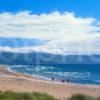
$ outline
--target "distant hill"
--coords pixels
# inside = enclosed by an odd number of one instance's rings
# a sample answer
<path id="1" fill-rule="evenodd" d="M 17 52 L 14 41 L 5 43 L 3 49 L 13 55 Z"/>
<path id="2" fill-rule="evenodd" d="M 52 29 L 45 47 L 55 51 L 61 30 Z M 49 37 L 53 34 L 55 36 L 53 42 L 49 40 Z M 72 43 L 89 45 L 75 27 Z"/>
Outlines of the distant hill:
<path id="1" fill-rule="evenodd" d="M 0 64 L 9 64 L 13 65 L 11 64 L 22 65 L 30 65 L 28 64 L 33 65 L 37 65 L 35 64 L 40 65 L 55 65 L 59 66 L 59 65 L 74 64 L 100 64 L 100 55 L 70 55 L 64 56 L 60 55 L 56 55 L 44 53 L 35 52 L 29 53 L 16 53 L 4 52 L 0 52 Z"/>

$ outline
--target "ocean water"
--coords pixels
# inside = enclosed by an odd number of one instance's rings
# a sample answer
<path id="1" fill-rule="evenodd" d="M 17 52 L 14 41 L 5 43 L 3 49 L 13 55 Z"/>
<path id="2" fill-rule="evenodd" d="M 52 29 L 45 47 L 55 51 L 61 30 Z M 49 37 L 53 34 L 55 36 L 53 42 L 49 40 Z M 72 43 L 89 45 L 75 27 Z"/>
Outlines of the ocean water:
<path id="1" fill-rule="evenodd" d="M 67 64 L 63 66 L 42 66 L 26 65 L 9 65 L 8 68 L 12 71 L 20 73 L 28 74 L 36 77 L 44 79 L 48 79 L 48 80 L 52 78 L 53 76 L 56 81 L 61 81 L 62 79 L 66 81 L 68 80 L 72 83 L 87 84 L 89 84 L 100 85 L 100 65 L 98 64 L 73 64 L 67 65 Z"/>

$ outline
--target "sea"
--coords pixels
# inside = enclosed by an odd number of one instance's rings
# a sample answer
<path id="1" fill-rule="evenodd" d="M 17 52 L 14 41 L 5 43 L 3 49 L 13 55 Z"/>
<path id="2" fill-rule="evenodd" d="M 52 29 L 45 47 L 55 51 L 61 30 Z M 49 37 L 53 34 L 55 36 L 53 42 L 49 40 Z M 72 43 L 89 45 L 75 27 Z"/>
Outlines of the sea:
<path id="1" fill-rule="evenodd" d="M 100 85 L 100 65 L 98 64 L 67 64 L 69 65 L 57 66 L 44 66 L 28 65 L 8 65 L 7 68 L 11 71 L 19 73 L 23 73 L 26 74 L 31 75 L 38 78 L 47 80 L 51 80 L 53 78 L 56 80 L 54 81 L 59 81 L 64 80 L 66 82 L 68 81 L 72 83 L 83 84 L 89 84 L 96 85 Z"/>

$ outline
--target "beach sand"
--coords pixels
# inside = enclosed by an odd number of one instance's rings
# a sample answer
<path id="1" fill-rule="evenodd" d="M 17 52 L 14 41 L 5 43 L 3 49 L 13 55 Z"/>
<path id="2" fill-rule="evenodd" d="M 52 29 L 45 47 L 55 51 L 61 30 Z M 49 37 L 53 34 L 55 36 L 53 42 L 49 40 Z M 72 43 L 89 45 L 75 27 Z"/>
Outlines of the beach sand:
<path id="1" fill-rule="evenodd" d="M 65 83 L 55 82 L 44 80 L 43 80 L 36 78 L 33 77 L 28 75 L 21 74 L 10 72 L 5 68 L 6 67 L 2 65 L 1 67 L 0 65 L 0 91 L 4 91 L 9 90 L 7 91 L 23 92 L 39 92 L 46 93 L 55 97 L 59 99 L 60 100 L 64 100 L 74 94 L 78 94 L 78 93 L 94 96 L 100 96 L 100 86 L 94 85 L 83 85 L 79 84 Z"/>

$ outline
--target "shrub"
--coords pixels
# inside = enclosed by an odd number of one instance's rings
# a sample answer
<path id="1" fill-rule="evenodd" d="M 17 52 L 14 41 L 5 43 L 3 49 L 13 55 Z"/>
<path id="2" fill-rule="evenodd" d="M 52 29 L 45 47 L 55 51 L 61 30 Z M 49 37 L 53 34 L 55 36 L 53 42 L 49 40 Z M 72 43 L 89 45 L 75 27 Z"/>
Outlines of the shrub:
<path id="1" fill-rule="evenodd" d="M 72 96 L 67 100 L 99 100 L 99 99 L 89 96 L 88 96 L 81 94 L 77 94 Z"/>

